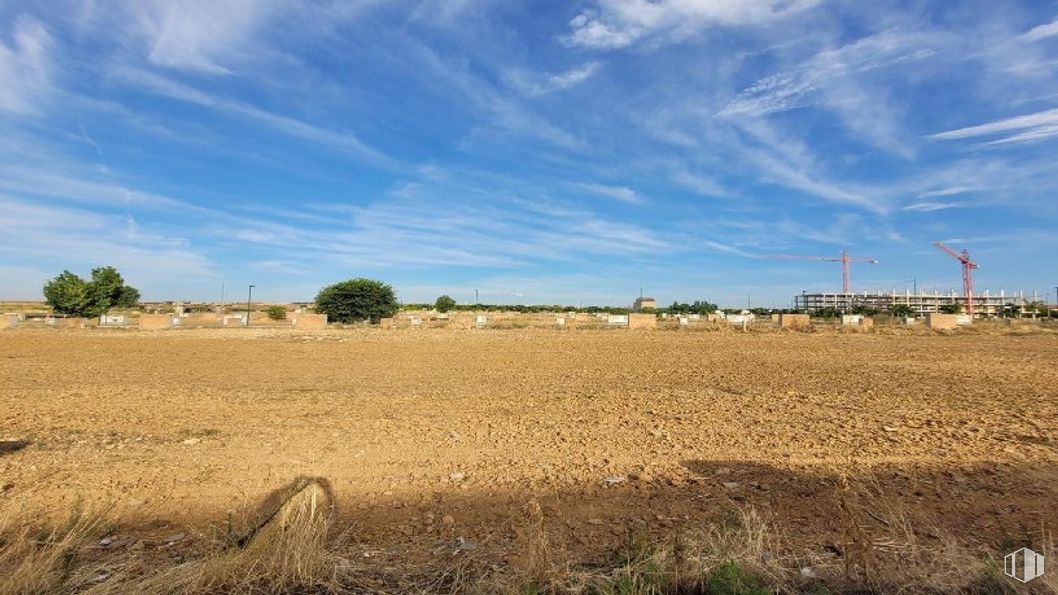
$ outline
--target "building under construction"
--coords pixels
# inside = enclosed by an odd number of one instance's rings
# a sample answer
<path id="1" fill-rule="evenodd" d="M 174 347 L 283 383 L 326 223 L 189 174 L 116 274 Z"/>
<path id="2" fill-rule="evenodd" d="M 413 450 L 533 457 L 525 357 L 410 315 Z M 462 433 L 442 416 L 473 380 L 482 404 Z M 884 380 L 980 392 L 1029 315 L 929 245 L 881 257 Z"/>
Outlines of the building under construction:
<path id="1" fill-rule="evenodd" d="M 952 292 L 945 294 L 939 292 L 931 293 L 913 293 L 906 291 L 902 293 L 804 293 L 794 296 L 795 309 L 812 313 L 828 307 L 847 313 L 857 307 L 873 308 L 886 313 L 895 305 L 906 305 L 911 307 L 917 315 L 940 312 L 941 307 L 957 304 L 966 309 L 966 296 Z M 1022 294 L 986 293 L 973 295 L 974 316 L 995 316 L 1012 309 L 1019 313 L 1029 303 Z"/>

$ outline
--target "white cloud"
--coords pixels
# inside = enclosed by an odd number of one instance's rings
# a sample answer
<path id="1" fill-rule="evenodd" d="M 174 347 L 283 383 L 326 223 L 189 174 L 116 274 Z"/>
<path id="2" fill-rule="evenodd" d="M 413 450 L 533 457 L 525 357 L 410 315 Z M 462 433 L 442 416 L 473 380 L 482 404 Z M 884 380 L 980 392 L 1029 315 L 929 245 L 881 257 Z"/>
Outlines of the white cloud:
<path id="1" fill-rule="evenodd" d="M 151 92 L 178 100 L 231 113 L 255 120 L 283 133 L 310 141 L 335 147 L 357 154 L 380 165 L 391 167 L 400 167 L 396 161 L 362 142 L 351 132 L 340 132 L 312 125 L 294 118 L 267 111 L 245 103 L 215 97 L 189 86 L 170 79 L 141 70 L 122 68 L 114 69 L 115 74 L 126 82 L 131 83 Z"/>
<path id="2" fill-rule="evenodd" d="M 631 204 L 638 204 L 642 202 L 641 198 L 633 189 L 623 186 L 612 186 L 595 183 L 581 183 L 576 185 L 592 193 L 614 199 L 623 202 Z"/>
<path id="3" fill-rule="evenodd" d="M 569 22 L 572 32 L 565 40 L 566 44 L 599 49 L 613 49 L 626 47 L 647 36 L 662 34 L 678 39 L 684 38 L 711 26 L 730 26 L 755 25 L 782 18 L 817 4 L 819 0 L 598 0 L 595 6 L 580 13 Z"/>
<path id="4" fill-rule="evenodd" d="M 983 188 L 968 186 L 953 186 L 919 193 L 916 197 L 921 198 L 944 196 L 948 196 L 981 190 Z"/>
<path id="5" fill-rule="evenodd" d="M 512 71 L 505 76 L 507 84 L 528 96 L 537 96 L 574 87 L 589 79 L 599 71 L 602 65 L 598 62 L 589 62 L 560 73 L 544 75 L 526 73 L 522 71 Z"/>
<path id="6" fill-rule="evenodd" d="M 151 0 L 135 3 L 133 8 L 138 33 L 147 43 L 147 57 L 153 63 L 165 67 L 219 74 L 228 73 L 230 64 L 248 51 L 256 31 L 279 7 L 277 2 L 249 0 L 189 0 L 181 2 L 171 2 L 167 0 Z"/>
<path id="7" fill-rule="evenodd" d="M 926 59 L 937 53 L 935 47 L 944 41 L 934 36 L 925 34 L 882 31 L 837 48 L 821 51 L 802 63 L 783 72 L 765 77 L 744 89 L 716 115 L 723 117 L 759 116 L 818 104 L 836 113 L 850 130 L 875 145 L 904 156 L 910 156 L 910 148 L 899 137 L 901 113 L 888 100 L 885 88 L 867 81 L 865 76 L 876 70 Z"/>
<path id="8" fill-rule="evenodd" d="M 906 211 L 931 212 L 936 211 L 959 207 L 959 206 L 963 206 L 959 203 L 947 202 L 922 202 L 909 205 L 902 208 L 901 210 Z"/>
<path id="9" fill-rule="evenodd" d="M 1058 109 L 1051 109 L 1030 114 L 995 121 L 983 124 L 951 130 L 930 135 L 929 138 L 937 140 L 949 140 L 973 138 L 1017 131 L 1022 132 L 984 143 L 984 146 L 1020 143 L 1041 140 L 1058 135 Z"/>
<path id="10" fill-rule="evenodd" d="M 29 19 L 20 19 L 15 23 L 10 47 L 0 38 L 0 110 L 25 113 L 33 113 L 38 111 L 38 103 L 49 89 L 52 65 L 48 50 L 51 43 L 50 35 L 39 22 Z"/>
<path id="11" fill-rule="evenodd" d="M 1058 19 L 1057 19 L 1049 23 L 1037 26 L 1033 28 L 1021 37 L 1027 41 L 1035 41 L 1049 37 L 1058 36 Z"/>

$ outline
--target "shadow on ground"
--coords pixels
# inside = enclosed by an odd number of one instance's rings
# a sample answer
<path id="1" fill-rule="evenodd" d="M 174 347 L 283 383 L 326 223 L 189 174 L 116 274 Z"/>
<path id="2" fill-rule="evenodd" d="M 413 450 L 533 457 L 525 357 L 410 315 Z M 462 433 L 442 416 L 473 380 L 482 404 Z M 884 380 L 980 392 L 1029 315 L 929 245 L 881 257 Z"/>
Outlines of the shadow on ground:
<path id="1" fill-rule="evenodd" d="M 196 518 L 178 523 L 165 519 L 120 519 L 102 526 L 88 549 L 77 554 L 100 569 L 131 555 L 150 559 L 155 567 L 184 563 L 208 552 L 246 547 L 266 524 L 284 522 L 284 505 L 312 485 L 320 491 L 318 507 L 333 519 L 330 530 L 337 559 L 355 588 L 386 592 L 479 590 L 504 576 L 508 586 L 526 581 L 556 585 L 574 576 L 606 577 L 638 556 L 646 556 L 676 539 L 699 545 L 710 560 L 753 556 L 761 558 L 737 561 L 758 565 L 801 588 L 823 579 L 832 590 L 908 588 L 909 581 L 935 582 L 910 591 L 946 592 L 961 580 L 974 589 L 980 569 L 960 568 L 961 563 L 1001 569 L 1001 554 L 1025 546 L 1053 554 L 1052 530 L 1058 522 L 1058 465 L 1026 466 L 987 464 L 957 467 L 878 466 L 849 473 L 816 469 L 790 470 L 758 462 L 688 460 L 686 478 L 662 480 L 648 476 L 600 477 L 598 482 L 559 489 L 496 490 L 451 486 L 407 497 L 378 497 L 368 501 L 334 491 L 326 479 L 302 477 L 261 496 L 260 507 L 230 513 L 223 518 Z M 1036 589 L 1052 593 L 1053 584 L 1040 582 Z M 733 542 L 724 527 L 743 532 Z M 747 512 L 755 519 L 753 527 L 746 526 Z"/>

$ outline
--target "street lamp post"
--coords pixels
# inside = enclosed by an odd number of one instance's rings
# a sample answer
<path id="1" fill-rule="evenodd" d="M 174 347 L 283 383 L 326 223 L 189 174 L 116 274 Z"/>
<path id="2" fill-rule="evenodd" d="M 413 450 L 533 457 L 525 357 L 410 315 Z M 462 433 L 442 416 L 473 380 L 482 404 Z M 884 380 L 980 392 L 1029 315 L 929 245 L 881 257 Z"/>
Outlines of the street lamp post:
<path id="1" fill-rule="evenodd" d="M 248 293 L 246 313 L 246 319 L 245 326 L 249 327 L 250 323 L 250 309 L 251 305 L 252 291 L 256 286 L 252 284 L 248 286 Z"/>

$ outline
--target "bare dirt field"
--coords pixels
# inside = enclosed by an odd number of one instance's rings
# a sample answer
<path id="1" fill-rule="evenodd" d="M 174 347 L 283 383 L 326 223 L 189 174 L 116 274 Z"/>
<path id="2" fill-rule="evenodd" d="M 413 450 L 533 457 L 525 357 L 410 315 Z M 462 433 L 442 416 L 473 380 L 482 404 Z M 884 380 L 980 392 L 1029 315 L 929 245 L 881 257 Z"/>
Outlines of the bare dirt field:
<path id="1" fill-rule="evenodd" d="M 762 566 L 793 573 L 795 586 L 820 576 L 842 589 L 918 579 L 877 576 L 885 563 L 895 568 L 939 560 L 956 547 L 1002 569 L 1001 554 L 1026 544 L 1053 553 L 1052 532 L 1058 524 L 1058 333 L 930 335 L 585 331 L 266 331 L 236 329 L 200 331 L 0 331 L 0 437 L 28 439 L 28 447 L 0 455 L 0 515 L 13 519 L 57 526 L 74 510 L 104 511 L 107 521 L 77 553 L 89 565 L 64 590 L 122 589 L 116 567 L 133 560 L 182 565 L 253 525 L 255 511 L 301 477 L 317 478 L 336 514 L 327 538 L 338 544 L 337 582 L 354 590 L 389 592 L 483 590 L 531 583 L 555 590 L 572 576 L 612 573 L 631 543 L 648 544 L 652 556 L 673 539 L 724 541 L 715 528 L 736 524 Z M 973 583 L 977 569 L 941 567 L 934 588 Z M 1054 582 L 1037 581 L 1036 589 L 1054 589 Z M 746 518 L 762 529 L 755 538 Z"/>

